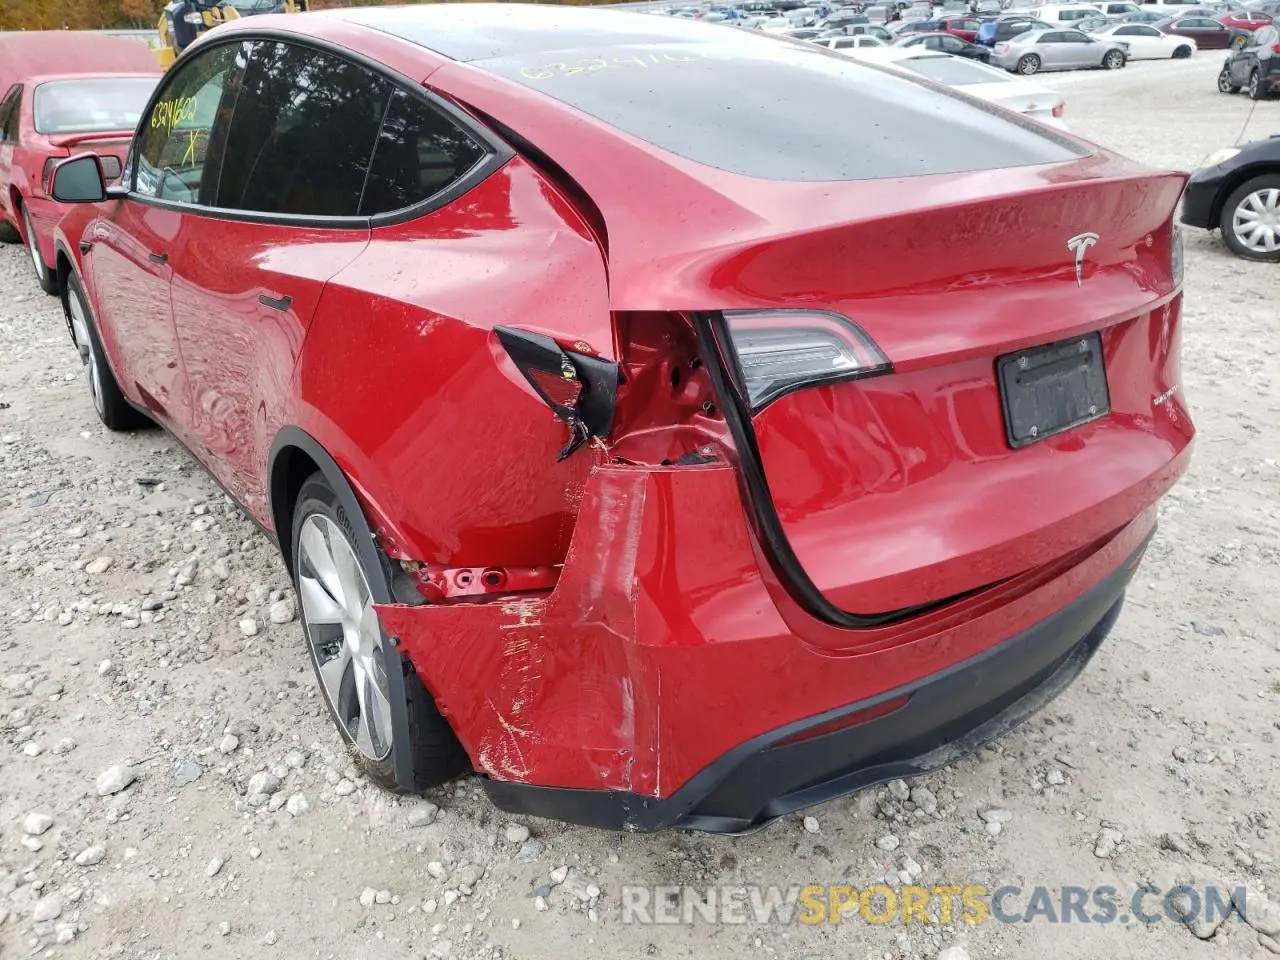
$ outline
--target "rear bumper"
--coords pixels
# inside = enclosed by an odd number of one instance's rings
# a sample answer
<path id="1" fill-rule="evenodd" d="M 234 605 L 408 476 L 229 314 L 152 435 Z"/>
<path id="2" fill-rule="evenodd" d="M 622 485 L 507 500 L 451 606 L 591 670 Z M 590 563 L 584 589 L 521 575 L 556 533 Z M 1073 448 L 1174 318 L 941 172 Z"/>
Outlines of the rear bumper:
<path id="1" fill-rule="evenodd" d="M 649 831 L 672 827 L 732 833 L 752 830 L 788 813 L 894 778 L 914 776 L 947 764 L 1004 733 L 1043 707 L 1078 676 L 1111 630 L 1122 608 L 1123 594 L 1145 550 L 1145 542 L 1121 566 L 1076 601 L 1027 630 L 955 666 L 876 696 L 773 730 L 736 747 L 709 765 L 671 796 L 661 800 L 623 791 L 558 789 L 487 779 L 483 784 L 492 802 L 504 811 L 557 819 L 595 827 Z"/>
<path id="2" fill-rule="evenodd" d="M 1071 680 L 1104 637 L 1155 521 L 1154 508 L 1144 510 L 1123 528 L 1056 565 L 896 625 L 847 631 L 809 617 L 767 572 L 745 516 L 733 468 L 721 463 L 686 467 L 597 466 L 588 482 L 560 582 L 549 596 L 485 604 L 378 606 L 379 617 L 448 717 L 498 807 L 595 826 L 639 830 L 676 826 L 742 831 L 807 804 L 941 763 L 1016 723 Z"/>

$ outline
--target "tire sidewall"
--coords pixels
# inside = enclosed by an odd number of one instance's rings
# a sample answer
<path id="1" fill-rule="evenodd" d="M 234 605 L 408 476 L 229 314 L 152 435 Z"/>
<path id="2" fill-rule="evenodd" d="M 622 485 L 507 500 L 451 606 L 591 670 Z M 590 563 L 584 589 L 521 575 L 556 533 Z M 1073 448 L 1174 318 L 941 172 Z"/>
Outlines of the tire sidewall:
<path id="1" fill-rule="evenodd" d="M 24 201 L 21 205 L 22 232 L 25 236 L 26 242 L 32 262 L 32 267 L 38 283 L 43 291 L 47 293 L 55 293 L 56 289 L 49 266 L 44 262 L 27 205 Z"/>
<path id="2" fill-rule="evenodd" d="M 1103 62 L 1104 68 L 1108 70 L 1114 70 L 1122 68 L 1125 63 L 1125 56 L 1117 51 L 1113 50 L 1104 55 Z"/>
<path id="3" fill-rule="evenodd" d="M 1219 220 L 1219 226 L 1224 242 L 1234 255 L 1242 259 L 1255 262 L 1280 263 L 1280 250 L 1270 254 L 1258 254 L 1243 246 L 1236 236 L 1233 227 L 1234 213 L 1245 197 L 1258 190 L 1269 187 L 1280 188 L 1280 174 L 1266 174 L 1247 181 L 1230 194 L 1223 205 Z"/>
<path id="4" fill-rule="evenodd" d="M 1218 76 L 1218 89 L 1220 93 L 1229 94 L 1237 92 L 1239 88 L 1232 83 L 1229 70 L 1225 66 Z"/>
<path id="5" fill-rule="evenodd" d="M 1031 76 L 1038 73 L 1041 67 L 1038 56 L 1032 55 L 1026 55 L 1020 58 L 1016 65 L 1016 71 L 1019 75 L 1026 76 Z"/>
<path id="6" fill-rule="evenodd" d="M 120 389 L 103 345 L 89 299 L 77 275 L 73 272 L 68 275 L 63 306 L 71 342 L 75 347 L 76 341 L 70 318 L 70 301 L 72 297 L 77 297 L 85 314 L 86 326 L 91 345 L 89 362 L 97 365 L 101 392 L 101 407 L 94 405 L 95 412 L 104 425 L 113 430 L 128 430 L 146 424 L 146 417 L 131 406 Z"/>
<path id="7" fill-rule="evenodd" d="M 1263 98 L 1259 71 L 1255 70 L 1251 72 L 1248 84 L 1248 93 L 1251 99 L 1255 100 L 1259 100 Z"/>
<path id="8" fill-rule="evenodd" d="M 324 704 L 352 758 L 370 777 L 389 789 L 405 791 L 414 789 L 411 731 L 406 694 L 405 662 L 384 631 L 384 651 L 393 729 L 392 751 L 381 761 L 371 760 L 357 749 L 325 692 L 314 653 L 299 590 L 300 536 L 303 524 L 308 517 L 319 514 L 333 521 L 342 531 L 360 564 L 375 604 L 394 603 L 388 573 L 374 544 L 373 535 L 361 512 L 347 501 L 355 498 L 337 492 L 322 474 L 316 474 L 303 483 L 295 505 L 290 534 L 294 589 L 307 648 L 306 654 L 312 665 Z M 408 682 L 420 683 L 416 678 Z"/>

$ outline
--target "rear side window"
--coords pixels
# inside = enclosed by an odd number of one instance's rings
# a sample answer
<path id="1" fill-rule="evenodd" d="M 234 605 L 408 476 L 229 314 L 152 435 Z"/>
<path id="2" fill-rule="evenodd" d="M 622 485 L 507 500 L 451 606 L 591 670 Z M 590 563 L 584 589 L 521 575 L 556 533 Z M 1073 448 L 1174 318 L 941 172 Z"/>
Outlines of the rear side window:
<path id="1" fill-rule="evenodd" d="M 359 210 L 361 215 L 370 216 L 402 209 L 422 202 L 446 189 L 464 176 L 487 156 L 487 150 L 453 122 L 432 107 L 401 90 L 396 90 L 392 95 L 382 126 L 378 134 L 371 167 Z"/>
<path id="2" fill-rule="evenodd" d="M 563 102 L 626 133 L 687 159 L 726 171 L 758 178 L 799 181 L 844 181 L 949 173 L 1066 161 L 1087 153 L 1050 130 L 956 94 L 922 85 L 887 69 L 872 67 L 827 51 L 742 33 L 709 42 L 674 42 L 563 51 L 559 57 L 514 57 L 481 61 L 478 65 Z"/>
<path id="3" fill-rule="evenodd" d="M 217 201 L 219 207 L 253 212 L 331 217 L 356 217 L 374 143 L 392 88 L 391 82 L 352 62 L 304 47 L 284 43 L 256 41 L 230 130 Z"/>
<path id="4" fill-rule="evenodd" d="M 15 84 L 6 94 L 3 100 L 0 100 L 0 142 L 16 142 L 18 138 L 18 131 L 19 105 L 23 87 Z"/>

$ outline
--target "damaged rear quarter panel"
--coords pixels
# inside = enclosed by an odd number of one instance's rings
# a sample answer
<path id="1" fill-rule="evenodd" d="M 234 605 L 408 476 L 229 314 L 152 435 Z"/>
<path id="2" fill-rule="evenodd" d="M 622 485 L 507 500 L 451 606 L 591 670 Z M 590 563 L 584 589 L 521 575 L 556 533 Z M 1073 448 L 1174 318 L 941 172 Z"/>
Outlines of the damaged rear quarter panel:
<path id="1" fill-rule="evenodd" d="M 686 468 L 611 466 L 594 468 L 585 490 L 578 523 L 560 581 L 549 597 L 477 604 L 378 607 L 384 630 L 399 637 L 404 651 L 455 728 L 478 771 L 494 778 L 554 786 L 626 790 L 657 797 L 666 791 L 659 756 L 672 758 L 682 778 L 690 771 L 680 755 L 688 750 L 690 764 L 703 762 L 696 730 L 687 731 L 688 743 L 661 743 L 663 663 L 684 649 L 702 644 L 708 620 L 723 616 L 722 598 L 734 597 L 736 586 L 759 581 L 731 469 L 723 464 Z M 783 627 L 762 589 L 753 591 L 765 603 L 742 610 L 744 633 L 772 633 Z M 689 536 L 697 549 L 678 553 L 675 541 Z"/>

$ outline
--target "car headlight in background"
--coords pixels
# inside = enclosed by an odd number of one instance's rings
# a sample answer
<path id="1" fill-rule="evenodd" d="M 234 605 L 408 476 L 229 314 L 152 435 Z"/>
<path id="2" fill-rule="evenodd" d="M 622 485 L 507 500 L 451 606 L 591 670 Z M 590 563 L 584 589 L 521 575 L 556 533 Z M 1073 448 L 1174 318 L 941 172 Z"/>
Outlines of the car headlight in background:
<path id="1" fill-rule="evenodd" d="M 1199 167 L 1204 168 L 1215 166 L 1225 162 L 1233 158 L 1241 152 L 1239 148 L 1232 147 L 1220 149 L 1209 154 L 1200 162 Z"/>

